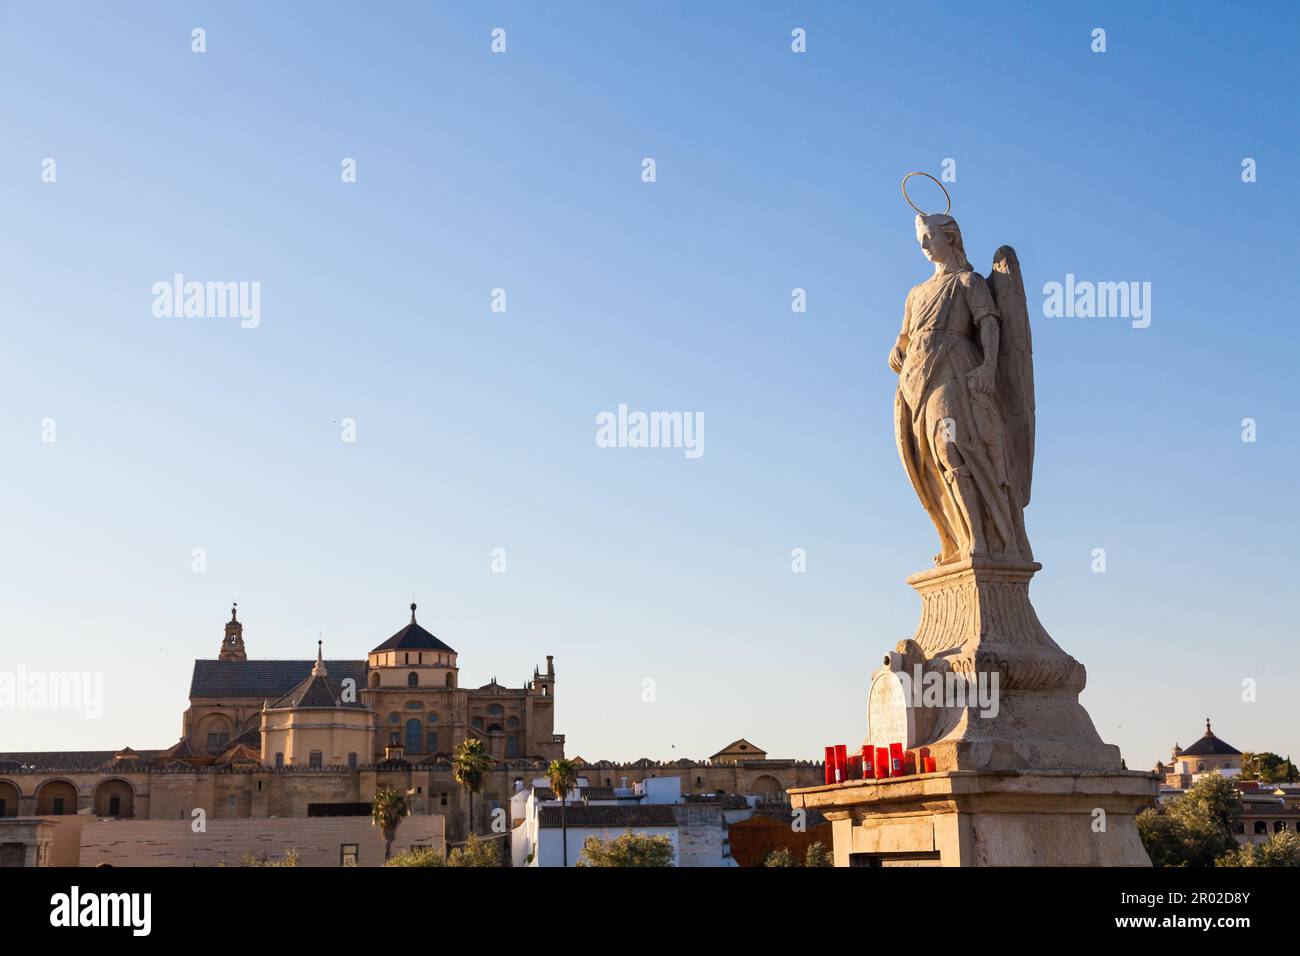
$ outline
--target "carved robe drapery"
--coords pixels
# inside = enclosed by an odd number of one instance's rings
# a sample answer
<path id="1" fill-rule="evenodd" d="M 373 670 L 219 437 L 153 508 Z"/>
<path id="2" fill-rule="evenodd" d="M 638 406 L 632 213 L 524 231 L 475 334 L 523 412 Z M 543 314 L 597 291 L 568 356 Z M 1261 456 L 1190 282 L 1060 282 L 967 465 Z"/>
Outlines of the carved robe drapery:
<path id="1" fill-rule="evenodd" d="M 941 272 L 911 289 L 906 299 L 903 326 L 895 347 L 904 355 L 895 402 L 896 437 L 902 462 L 916 493 L 937 528 L 942 546 L 935 563 L 945 564 L 975 555 L 1014 561 L 1033 561 L 1024 529 L 1020 495 L 1008 473 L 1004 418 L 997 405 L 997 394 L 983 394 L 971 388 L 967 377 L 984 363 L 979 330 L 981 323 L 1002 321 L 999 311 L 985 278 L 969 268 Z"/>

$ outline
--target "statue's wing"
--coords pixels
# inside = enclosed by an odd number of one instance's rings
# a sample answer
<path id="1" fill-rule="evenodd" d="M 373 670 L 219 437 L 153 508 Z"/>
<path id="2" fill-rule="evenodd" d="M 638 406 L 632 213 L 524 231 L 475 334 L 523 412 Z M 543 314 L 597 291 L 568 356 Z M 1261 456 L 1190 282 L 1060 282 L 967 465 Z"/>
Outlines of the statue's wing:
<path id="1" fill-rule="evenodd" d="M 1035 436 L 1035 405 L 1030 321 L 1020 267 L 1015 249 L 1005 244 L 996 251 L 988 283 L 1001 317 L 996 383 L 996 396 L 1005 426 L 1004 440 L 1007 457 L 1007 473 L 1018 502 L 1022 508 L 1030 502 Z"/>

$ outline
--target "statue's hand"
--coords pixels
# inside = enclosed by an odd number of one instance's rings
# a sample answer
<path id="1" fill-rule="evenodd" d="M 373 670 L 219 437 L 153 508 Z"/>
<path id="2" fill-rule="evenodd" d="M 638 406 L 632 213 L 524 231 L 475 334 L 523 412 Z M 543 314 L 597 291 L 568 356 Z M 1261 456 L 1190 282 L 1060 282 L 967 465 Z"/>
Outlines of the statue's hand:
<path id="1" fill-rule="evenodd" d="M 979 367 L 969 374 L 967 380 L 970 389 L 974 392 L 990 396 L 994 390 L 994 370 L 988 363 Z"/>
<path id="2" fill-rule="evenodd" d="M 889 357 L 889 367 L 896 373 L 901 373 L 905 355 L 902 349 L 895 347 L 892 351 Z"/>

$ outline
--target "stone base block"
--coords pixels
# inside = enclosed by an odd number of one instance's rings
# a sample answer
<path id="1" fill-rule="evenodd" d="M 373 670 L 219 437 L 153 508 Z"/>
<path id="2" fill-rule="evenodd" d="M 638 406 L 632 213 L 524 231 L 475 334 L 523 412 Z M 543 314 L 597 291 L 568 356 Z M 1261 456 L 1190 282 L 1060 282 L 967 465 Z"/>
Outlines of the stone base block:
<path id="1" fill-rule="evenodd" d="M 1154 803 L 1159 783 L 1153 774 L 1124 771 L 1109 773 L 1062 771 L 952 771 L 873 781 L 858 781 L 789 791 L 793 807 L 821 810 L 832 822 L 835 866 L 1151 866 L 1135 826 L 1135 813 Z"/>

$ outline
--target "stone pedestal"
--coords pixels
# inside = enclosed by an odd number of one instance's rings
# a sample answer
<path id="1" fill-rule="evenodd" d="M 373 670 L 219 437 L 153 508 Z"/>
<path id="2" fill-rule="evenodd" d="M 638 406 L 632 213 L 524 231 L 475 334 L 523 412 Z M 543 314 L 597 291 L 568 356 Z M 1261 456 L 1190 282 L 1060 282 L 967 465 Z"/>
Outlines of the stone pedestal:
<path id="1" fill-rule="evenodd" d="M 882 670 L 906 675 L 913 685 L 942 680 L 949 689 L 957 683 L 992 694 L 992 707 L 952 702 L 950 693 L 939 705 L 918 698 L 912 723 L 917 729 L 915 746 L 928 746 L 940 770 L 1056 770 L 1119 771 L 1122 765 L 1118 748 L 1103 742 L 1077 697 L 1087 681 L 1084 666 L 1060 648 L 1045 630 L 1029 600 L 1028 585 L 1039 564 L 1005 564 L 970 560 L 910 576 L 908 581 L 922 597 L 922 617 L 913 639 L 901 642 Z M 898 716 L 876 714 L 872 719 L 897 723 Z"/>
<path id="2" fill-rule="evenodd" d="M 1150 866 L 1133 817 L 1155 800 L 1158 784 L 1154 774 L 1123 771 L 1118 748 L 1103 742 L 1077 697 L 1087 681 L 1085 667 L 1056 644 L 1039 620 L 1028 597 L 1029 581 L 1041 565 L 1002 563 L 977 559 L 938 567 L 907 579 L 922 598 L 921 620 L 913 638 L 900 642 L 872 677 L 868 709 L 868 743 L 928 747 L 938 772 L 789 791 L 794 806 L 822 810 L 833 822 L 835 865 L 1005 866 L 1009 865 Z"/>
<path id="3" fill-rule="evenodd" d="M 874 781 L 857 781 L 790 791 L 792 807 L 820 810 L 832 823 L 835 866 L 1150 866 L 1134 822 L 1135 814 L 1153 801 L 1156 785 L 1154 774 L 1123 771 L 1112 773 L 1068 771 L 951 771 Z"/>

